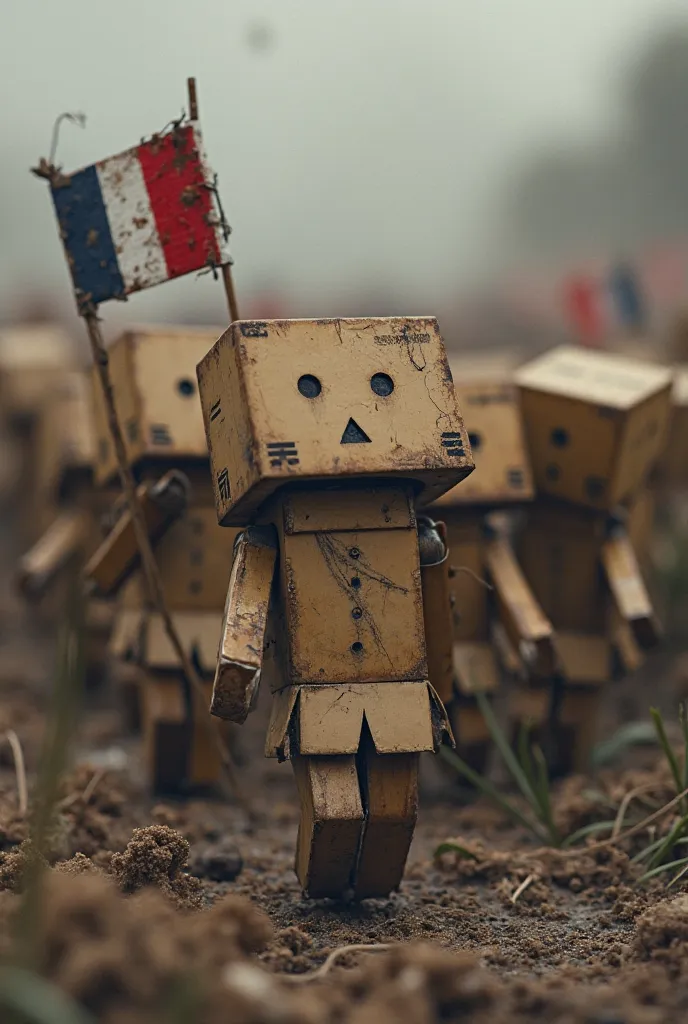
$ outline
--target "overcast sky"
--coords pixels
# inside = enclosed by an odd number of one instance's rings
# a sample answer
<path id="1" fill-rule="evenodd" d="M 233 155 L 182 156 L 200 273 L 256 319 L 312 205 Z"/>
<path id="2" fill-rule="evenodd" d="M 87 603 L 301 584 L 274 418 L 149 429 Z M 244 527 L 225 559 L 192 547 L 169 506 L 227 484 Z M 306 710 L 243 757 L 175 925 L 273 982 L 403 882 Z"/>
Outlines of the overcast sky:
<path id="1" fill-rule="evenodd" d="M 27 281 L 65 292 L 68 278 L 46 186 L 28 175 L 28 167 L 48 151 L 53 120 L 63 110 L 84 110 L 88 128 L 64 127 L 57 159 L 68 171 L 128 147 L 177 116 L 185 102 L 185 77 L 196 75 L 208 160 L 219 173 L 223 201 L 230 221 L 239 295 L 276 283 L 303 308 L 314 296 L 334 298 L 378 287 L 424 300 L 428 311 L 437 300 L 500 266 L 500 226 L 496 213 L 507 179 L 532 150 L 555 140 L 605 133 L 618 118 L 617 83 L 624 66 L 652 35 L 688 12 L 684 0 L 117 0 L 4 0 L 0 53 L 0 316 L 9 314 L 16 293 Z M 221 313 L 218 289 L 209 281 L 187 280 L 134 297 L 125 310 L 131 320 L 155 317 L 167 307 L 206 301 Z"/>

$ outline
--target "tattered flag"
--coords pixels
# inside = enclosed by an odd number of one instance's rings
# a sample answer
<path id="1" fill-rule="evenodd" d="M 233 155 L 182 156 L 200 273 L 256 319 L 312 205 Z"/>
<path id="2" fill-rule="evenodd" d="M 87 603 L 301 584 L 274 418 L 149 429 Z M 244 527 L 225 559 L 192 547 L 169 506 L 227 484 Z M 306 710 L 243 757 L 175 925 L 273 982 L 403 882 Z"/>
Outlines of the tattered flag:
<path id="1" fill-rule="evenodd" d="M 175 123 L 171 129 L 133 148 L 68 175 L 56 170 L 50 179 L 52 197 L 80 311 L 85 312 L 110 299 L 125 299 L 129 294 L 207 267 L 216 267 L 231 261 L 224 247 L 228 233 L 215 192 L 214 181 L 206 164 L 198 123 Z"/>

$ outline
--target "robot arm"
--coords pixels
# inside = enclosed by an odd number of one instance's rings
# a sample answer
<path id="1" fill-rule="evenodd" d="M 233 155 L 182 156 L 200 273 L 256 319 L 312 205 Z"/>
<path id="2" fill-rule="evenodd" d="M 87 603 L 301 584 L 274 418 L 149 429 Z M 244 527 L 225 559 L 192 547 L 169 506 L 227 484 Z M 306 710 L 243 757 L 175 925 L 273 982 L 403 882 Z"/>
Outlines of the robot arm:
<path id="1" fill-rule="evenodd" d="M 19 590 L 27 600 L 39 600 L 49 588 L 66 564 L 75 556 L 82 546 L 88 529 L 86 515 L 77 509 L 63 511 L 53 522 L 34 545 L 20 560 L 16 576 L 16 583 Z"/>
<path id="2" fill-rule="evenodd" d="M 87 564 L 84 571 L 86 579 L 99 595 L 105 596 L 114 593 L 136 568 L 140 558 L 131 513 L 124 508 L 105 538 Z M 190 486 L 187 477 L 181 472 L 172 470 L 155 483 L 146 482 L 140 485 L 137 490 L 149 538 L 156 543 L 176 519 L 180 517 L 186 508 Z"/>
<path id="3" fill-rule="evenodd" d="M 623 526 L 615 522 L 602 548 L 601 559 L 604 572 L 620 618 L 630 627 L 633 638 L 640 648 L 645 649 L 651 648 L 659 642 L 661 631 L 639 567 L 634 549 Z"/>
<path id="4" fill-rule="evenodd" d="M 508 638 L 516 648 L 531 672 L 542 677 L 551 676 L 555 670 L 557 661 L 552 624 L 545 615 L 530 587 L 520 567 L 507 537 L 494 531 L 485 543 L 486 563 L 496 595 L 501 620 Z"/>
<path id="5" fill-rule="evenodd" d="M 429 681 L 443 703 L 448 703 L 453 697 L 453 667 L 452 663 L 453 629 L 450 596 L 448 550 L 445 524 L 419 515 L 418 520 L 418 530 L 423 611 Z"/>
<path id="6" fill-rule="evenodd" d="M 255 701 L 260 680 L 268 612 L 277 555 L 277 538 L 273 527 L 251 527 L 237 537 L 225 609 L 210 711 L 217 717 L 239 724 L 244 722 Z"/>

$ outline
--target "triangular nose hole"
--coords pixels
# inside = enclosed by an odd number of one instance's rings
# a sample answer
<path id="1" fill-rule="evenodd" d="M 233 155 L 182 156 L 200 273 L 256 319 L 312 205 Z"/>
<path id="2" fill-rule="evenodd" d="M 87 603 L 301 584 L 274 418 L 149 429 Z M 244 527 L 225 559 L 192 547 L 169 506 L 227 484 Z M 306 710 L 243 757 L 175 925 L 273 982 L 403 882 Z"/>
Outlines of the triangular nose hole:
<path id="1" fill-rule="evenodd" d="M 340 444 L 358 443 L 371 443 L 370 439 L 353 418 L 350 418 L 342 435 Z"/>

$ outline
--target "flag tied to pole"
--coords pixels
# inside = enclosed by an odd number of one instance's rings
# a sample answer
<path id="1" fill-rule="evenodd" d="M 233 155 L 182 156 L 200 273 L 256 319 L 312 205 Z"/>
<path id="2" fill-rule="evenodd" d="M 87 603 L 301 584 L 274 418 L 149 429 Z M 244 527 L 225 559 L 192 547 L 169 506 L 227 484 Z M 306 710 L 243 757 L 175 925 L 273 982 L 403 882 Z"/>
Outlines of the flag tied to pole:
<path id="1" fill-rule="evenodd" d="M 85 312 L 110 299 L 125 299 L 129 294 L 195 271 L 232 262 L 225 248 L 229 231 L 223 217 L 212 176 L 206 164 L 200 128 L 197 122 L 175 123 L 170 130 L 124 152 L 67 175 L 58 172 L 51 180 L 51 193 L 80 311 Z"/>

